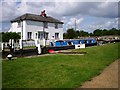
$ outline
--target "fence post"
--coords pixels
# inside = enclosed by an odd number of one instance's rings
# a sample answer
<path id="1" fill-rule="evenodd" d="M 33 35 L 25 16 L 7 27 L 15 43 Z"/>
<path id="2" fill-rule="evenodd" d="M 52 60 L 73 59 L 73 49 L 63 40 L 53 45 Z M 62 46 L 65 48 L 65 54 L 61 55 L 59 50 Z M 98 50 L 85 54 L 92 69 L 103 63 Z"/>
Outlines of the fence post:
<path id="1" fill-rule="evenodd" d="M 45 41 L 47 40 L 43 39 L 43 46 L 46 46 L 46 42 Z"/>
<path id="2" fill-rule="evenodd" d="M 35 39 L 35 45 L 37 48 L 38 43 L 38 39 Z"/>
<path id="3" fill-rule="evenodd" d="M 10 39 L 9 42 L 10 54 L 13 54 L 14 52 L 14 40 L 12 39 Z"/>
<path id="4" fill-rule="evenodd" d="M 5 44 L 1 43 L 1 50 L 4 51 L 4 45 Z"/>
<path id="5" fill-rule="evenodd" d="M 14 39 L 11 40 L 12 44 L 11 43 L 12 50 L 14 47 Z"/>
<path id="6" fill-rule="evenodd" d="M 23 54 L 23 46 L 22 39 L 20 39 L 19 41 L 20 49 L 20 53 L 22 57 Z"/>
<path id="7" fill-rule="evenodd" d="M 11 42 L 12 42 L 11 46 L 12 52 L 13 54 L 15 49 L 14 43 L 14 40 L 13 38 Z"/>
<path id="8" fill-rule="evenodd" d="M 21 38 L 19 41 L 20 49 L 23 49 L 22 40 Z"/>
<path id="9" fill-rule="evenodd" d="M 37 45 L 38 53 L 39 54 L 41 54 L 41 48 L 40 44 Z"/>

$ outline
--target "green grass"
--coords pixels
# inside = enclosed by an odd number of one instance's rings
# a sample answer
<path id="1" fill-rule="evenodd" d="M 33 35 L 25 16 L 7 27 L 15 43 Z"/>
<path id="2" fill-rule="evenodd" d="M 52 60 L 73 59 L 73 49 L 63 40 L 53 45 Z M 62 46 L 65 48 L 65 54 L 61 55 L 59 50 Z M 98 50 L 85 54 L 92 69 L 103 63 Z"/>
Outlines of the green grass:
<path id="1" fill-rule="evenodd" d="M 27 49 L 31 49 L 32 48 L 33 49 L 37 47 L 35 46 L 24 46 L 23 48 Z"/>
<path id="2" fill-rule="evenodd" d="M 107 66 L 111 63 L 119 58 L 118 55 L 118 45 L 120 45 L 120 43 L 115 43 L 117 44 L 110 44 L 102 46 L 86 48 L 85 49 L 75 50 L 76 51 L 85 51 L 88 53 L 84 55 L 65 55 L 55 54 L 57 55 L 44 56 L 33 58 L 18 58 L 17 60 L 9 61 L 3 61 L 2 64 L 3 78 L 2 82 L 3 84 L 3 88 L 76 88 L 81 86 L 85 81 L 89 80 L 93 77 L 97 75 Z"/>

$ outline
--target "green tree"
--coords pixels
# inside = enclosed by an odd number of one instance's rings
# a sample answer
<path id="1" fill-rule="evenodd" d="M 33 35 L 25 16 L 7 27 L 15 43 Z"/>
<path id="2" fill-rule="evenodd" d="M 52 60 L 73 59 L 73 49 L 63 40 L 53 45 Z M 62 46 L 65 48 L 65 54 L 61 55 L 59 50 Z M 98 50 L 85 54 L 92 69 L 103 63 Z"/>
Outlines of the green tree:
<path id="1" fill-rule="evenodd" d="M 76 32 L 76 37 L 80 36 L 80 31 L 76 31 L 75 34 Z"/>
<path id="2" fill-rule="evenodd" d="M 96 31 L 93 31 L 94 36 L 102 36 L 103 34 L 102 35 L 102 30 L 98 29 L 94 30 Z"/>
<path id="3" fill-rule="evenodd" d="M 64 39 L 67 39 L 67 33 L 64 33 L 63 36 Z"/>
<path id="4" fill-rule="evenodd" d="M 89 33 L 82 30 L 78 33 L 80 33 L 80 36 L 89 36 Z"/>
<path id="5" fill-rule="evenodd" d="M 93 33 L 89 33 L 89 36 L 93 36 Z"/>
<path id="6" fill-rule="evenodd" d="M 20 35 L 18 33 L 12 32 L 5 32 L 7 33 L 2 32 L 2 41 L 4 42 L 8 42 L 10 38 L 11 39 L 17 40 L 20 39 Z"/>
<path id="7" fill-rule="evenodd" d="M 104 36 L 107 35 L 108 30 L 106 29 L 105 28 L 102 32 L 103 37 Z"/>
<path id="8" fill-rule="evenodd" d="M 116 35 L 120 35 L 120 30 L 116 30 Z"/>
<path id="9" fill-rule="evenodd" d="M 72 39 L 76 37 L 76 33 L 73 28 L 69 29 L 67 31 L 67 37 L 68 39 Z"/>

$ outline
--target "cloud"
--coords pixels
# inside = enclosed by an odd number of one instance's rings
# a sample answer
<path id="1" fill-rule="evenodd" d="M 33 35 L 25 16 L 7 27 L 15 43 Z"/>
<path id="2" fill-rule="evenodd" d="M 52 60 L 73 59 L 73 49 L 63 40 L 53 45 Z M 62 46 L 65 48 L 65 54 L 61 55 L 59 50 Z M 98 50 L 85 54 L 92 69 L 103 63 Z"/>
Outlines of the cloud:
<path id="1" fill-rule="evenodd" d="M 76 24 L 74 23 L 79 24 L 85 19 L 83 18 L 78 19 L 74 18 L 70 18 L 69 22 L 67 22 L 69 23 L 67 24 L 72 26 Z"/>
<path id="2" fill-rule="evenodd" d="M 4 3 L 3 1 L 1 6 L 0 4 L 0 9 L 2 9 L 2 15 L 1 13 L 0 17 L 2 17 L 2 21 L 1 19 L 0 22 L 6 22 L 4 26 L 8 26 L 9 28 L 8 22 L 13 19 L 23 14 L 28 13 L 40 14 L 40 12 L 44 9 L 46 10 L 47 14 L 47 15 L 52 16 L 64 22 L 64 28 L 65 30 L 70 27 L 74 27 L 75 23 L 75 17 L 76 19 L 77 28 L 79 29 L 82 29 L 90 31 L 95 30 L 97 28 L 107 28 L 114 27 L 118 26 L 114 24 L 116 20 L 116 23 L 118 20 L 116 18 L 118 17 L 118 3 L 116 2 L 110 2 L 106 0 L 106 2 L 67 2 L 69 1 L 63 2 L 32 2 L 21 0 L 18 1 L 20 2 L 14 2 L 14 0 L 4 0 Z M 93 17 L 100 18 L 92 21 L 90 21 L 85 18 L 88 17 Z M 101 20 L 101 18 L 105 19 L 106 20 Z M 85 22 L 90 22 L 88 23 L 83 23 Z M 95 23 L 92 23 L 93 22 Z"/>
<path id="3" fill-rule="evenodd" d="M 101 17 L 114 18 L 118 16 L 118 3 L 116 2 L 63 2 L 65 3 L 61 2 L 57 2 L 56 4 L 55 2 L 55 7 L 53 7 L 50 9 L 46 7 L 50 13 L 53 13 L 53 15 L 64 16 L 68 16 L 81 15 L 85 15 L 92 16 Z"/>
<path id="4" fill-rule="evenodd" d="M 96 16 L 97 17 L 101 17 L 114 18 L 118 17 L 118 3 L 114 2 L 104 2 L 100 4 L 95 8 L 91 8 L 89 11 L 89 15 Z"/>
<path id="5" fill-rule="evenodd" d="M 21 13 L 18 9 L 18 7 L 16 2 L 2 2 L 2 6 L 1 4 L 0 7 L 2 10 L 2 14 L 0 14 L 0 17 L 2 17 L 2 21 L 1 19 L 0 22 L 6 22 L 7 20 L 7 22 L 15 18 Z M 25 6 L 24 5 L 24 7 L 25 7 Z"/>
<path id="6" fill-rule="evenodd" d="M 117 11 L 118 9 L 118 5 L 116 1 L 116 3 L 114 2 L 24 2 L 23 0 L 18 4 L 15 2 L 6 1 L 2 3 L 2 13 L 5 15 L 1 18 L 3 18 L 3 21 L 12 19 L 12 18 L 25 13 L 30 12 L 28 13 L 33 13 L 40 14 L 41 10 L 45 9 L 47 11 L 48 15 L 56 16 L 60 17 L 58 16 L 67 16 L 84 15 L 100 17 L 114 18 L 117 17 L 118 13 Z"/>
<path id="7" fill-rule="evenodd" d="M 111 18 L 113 19 L 105 19 L 103 20 L 105 21 L 101 20 L 101 18 L 97 19 L 100 21 L 97 21 L 91 24 L 87 24 L 87 25 L 82 27 L 83 29 L 89 32 L 92 32 L 97 29 L 106 29 L 117 28 L 118 30 L 118 18 L 113 18 L 115 19 Z"/>

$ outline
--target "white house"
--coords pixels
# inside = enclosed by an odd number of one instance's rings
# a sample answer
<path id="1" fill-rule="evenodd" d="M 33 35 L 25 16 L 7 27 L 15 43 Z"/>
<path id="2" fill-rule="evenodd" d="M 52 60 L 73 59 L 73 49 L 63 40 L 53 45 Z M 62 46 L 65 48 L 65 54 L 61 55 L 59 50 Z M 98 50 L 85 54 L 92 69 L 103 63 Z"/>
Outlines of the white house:
<path id="1" fill-rule="evenodd" d="M 28 13 L 18 17 L 12 20 L 11 21 L 11 27 L 9 31 L 7 32 L 15 32 L 20 34 L 21 35 L 21 39 L 24 40 L 33 40 L 38 39 L 43 40 L 41 39 L 52 40 L 50 39 L 54 37 L 54 39 L 61 40 L 63 39 L 63 22 L 60 21 L 52 17 L 48 16 L 47 17 L 44 10 L 41 14 L 42 15 L 28 14 Z"/>

